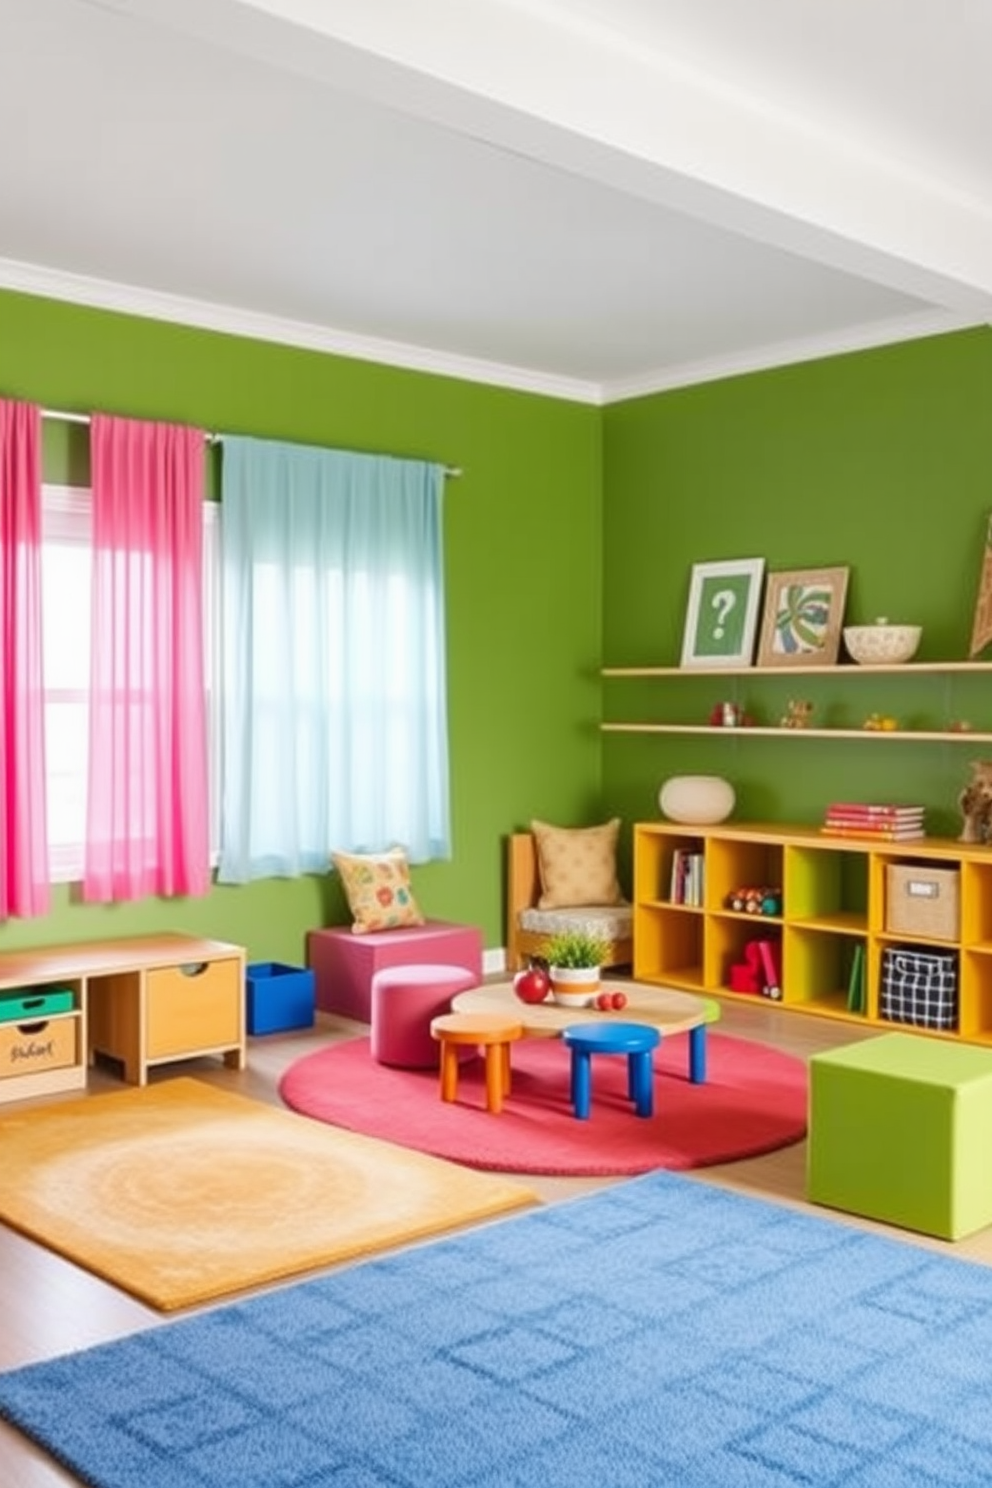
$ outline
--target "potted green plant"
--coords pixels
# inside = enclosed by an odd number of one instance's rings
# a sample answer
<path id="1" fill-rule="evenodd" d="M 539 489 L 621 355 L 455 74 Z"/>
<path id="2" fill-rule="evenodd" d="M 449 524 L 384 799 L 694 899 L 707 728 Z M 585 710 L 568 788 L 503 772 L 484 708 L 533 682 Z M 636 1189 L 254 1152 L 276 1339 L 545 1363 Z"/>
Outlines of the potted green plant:
<path id="1" fill-rule="evenodd" d="M 544 948 L 544 955 L 547 961 L 554 1000 L 562 1005 L 579 1007 L 591 1005 L 599 991 L 601 967 L 609 952 L 609 945 L 605 938 L 583 930 L 566 930 L 553 935 Z"/>

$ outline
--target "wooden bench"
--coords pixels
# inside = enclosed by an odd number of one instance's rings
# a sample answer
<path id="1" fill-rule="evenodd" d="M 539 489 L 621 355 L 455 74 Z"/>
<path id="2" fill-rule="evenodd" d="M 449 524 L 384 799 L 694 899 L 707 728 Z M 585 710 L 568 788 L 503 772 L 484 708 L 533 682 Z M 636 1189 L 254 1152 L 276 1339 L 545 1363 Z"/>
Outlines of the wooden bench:
<path id="1" fill-rule="evenodd" d="M 506 968 L 511 974 L 534 959 L 541 959 L 552 930 L 538 931 L 524 928 L 520 922 L 521 913 L 537 907 L 541 889 L 535 840 L 531 832 L 510 834 L 507 845 L 506 904 Z M 602 964 L 607 967 L 628 966 L 633 962 L 632 934 L 609 938 L 610 951 Z M 568 929 L 588 919 L 584 908 L 542 911 L 554 920 L 557 930 Z M 588 906 L 598 913 L 600 906 Z M 610 911 L 615 917 L 616 905 Z"/>

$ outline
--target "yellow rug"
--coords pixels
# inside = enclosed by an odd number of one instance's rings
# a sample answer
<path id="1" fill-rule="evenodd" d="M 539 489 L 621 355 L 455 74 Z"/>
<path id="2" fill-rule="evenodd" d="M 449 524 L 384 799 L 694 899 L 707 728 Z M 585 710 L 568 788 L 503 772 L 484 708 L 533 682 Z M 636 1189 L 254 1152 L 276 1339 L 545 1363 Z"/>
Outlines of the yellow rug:
<path id="1" fill-rule="evenodd" d="M 0 1220 L 159 1309 L 172 1311 L 253 1286 L 380 1250 L 532 1203 L 537 1197 L 523 1185 L 313 1121 L 186 1077 L 26 1111 L 0 1118 Z"/>

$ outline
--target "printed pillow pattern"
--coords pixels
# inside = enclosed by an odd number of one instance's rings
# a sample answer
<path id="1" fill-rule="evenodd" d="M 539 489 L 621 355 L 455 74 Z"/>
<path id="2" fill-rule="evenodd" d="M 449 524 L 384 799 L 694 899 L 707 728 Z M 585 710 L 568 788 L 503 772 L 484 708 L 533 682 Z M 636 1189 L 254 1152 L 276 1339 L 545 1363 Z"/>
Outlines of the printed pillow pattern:
<path id="1" fill-rule="evenodd" d="M 332 862 L 339 873 L 353 919 L 352 930 L 355 934 L 421 925 L 425 922 L 411 887 L 407 859 L 402 849 L 393 849 L 381 854 L 355 854 L 336 852 L 331 854 Z"/>
<path id="2" fill-rule="evenodd" d="M 585 828 L 561 828 L 536 820 L 530 824 L 535 839 L 542 892 L 537 906 L 541 910 L 589 906 L 610 906 L 622 903 L 623 899 L 616 872 L 616 851 L 621 819 L 615 818 L 601 825 Z"/>

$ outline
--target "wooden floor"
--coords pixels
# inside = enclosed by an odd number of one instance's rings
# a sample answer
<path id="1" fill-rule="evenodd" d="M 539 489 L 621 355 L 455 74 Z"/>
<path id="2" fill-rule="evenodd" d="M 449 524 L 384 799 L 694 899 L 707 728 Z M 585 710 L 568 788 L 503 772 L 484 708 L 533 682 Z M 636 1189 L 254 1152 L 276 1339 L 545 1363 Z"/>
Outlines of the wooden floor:
<path id="1" fill-rule="evenodd" d="M 0 1370 L 56 1355 L 166 1322 L 159 1313 L 0 1225 Z M 153 1081 L 189 1073 L 245 1095 L 279 1104 L 277 1083 L 282 1070 L 297 1057 L 331 1038 L 349 1037 L 365 1031 L 364 1026 L 322 1015 L 314 1030 L 250 1040 L 248 1067 L 244 1072 L 227 1071 L 217 1060 L 192 1061 L 153 1071 Z M 802 1057 L 861 1038 L 864 1032 L 851 1024 L 785 1012 L 765 1003 L 754 1006 L 725 1003 L 721 1030 L 765 1042 Z M 700 1170 L 687 1176 L 704 1183 L 714 1183 L 821 1214 L 826 1212 L 804 1203 L 805 1144 L 801 1143 L 760 1158 Z M 79 1482 L 10 1428 L 0 1423 L 0 1482 L 22 1488 L 53 1488 Z M 927 1247 L 992 1265 L 992 1227 L 953 1244 L 840 1215 L 843 1221 Z M 555 1202 L 618 1180 L 541 1178 L 527 1179 L 546 1202 Z M 112 1068 L 91 1071 L 89 1094 L 120 1087 Z M 0 1117 L 30 1107 L 27 1103 L 0 1105 Z M 77 1093 L 54 1099 L 78 1099 Z"/>

